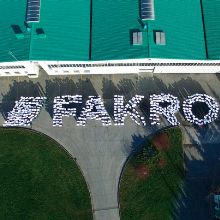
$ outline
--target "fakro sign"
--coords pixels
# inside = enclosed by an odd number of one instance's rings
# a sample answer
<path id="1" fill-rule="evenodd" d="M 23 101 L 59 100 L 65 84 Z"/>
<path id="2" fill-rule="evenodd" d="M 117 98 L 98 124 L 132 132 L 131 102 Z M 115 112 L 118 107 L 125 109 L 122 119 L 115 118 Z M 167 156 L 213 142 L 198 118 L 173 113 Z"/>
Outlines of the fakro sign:
<path id="1" fill-rule="evenodd" d="M 124 125 L 125 117 L 130 117 L 133 121 L 139 125 L 147 126 L 145 119 L 138 107 L 145 97 L 142 95 L 134 95 L 126 104 L 123 95 L 114 95 L 114 105 L 113 120 L 110 116 L 105 107 L 101 96 L 89 96 L 84 105 L 78 117 L 77 114 L 77 106 L 82 105 L 82 95 L 65 95 L 63 96 L 58 96 L 54 98 L 53 107 L 53 126 L 57 126 L 62 127 L 63 123 L 62 121 L 63 117 L 76 117 L 76 126 L 86 126 L 87 120 L 99 120 L 103 126 L 108 126 L 112 125 L 119 126 Z M 187 97 L 182 104 L 182 110 L 187 121 L 198 125 L 202 125 L 209 124 L 218 118 L 219 106 L 215 99 L 209 95 L 197 93 Z M 4 122 L 3 126 L 30 126 L 32 122 L 39 114 L 46 100 L 46 97 L 24 97 L 22 96 L 15 104 L 14 108 L 9 112 L 5 122 Z M 176 114 L 180 109 L 180 102 L 178 97 L 168 94 L 154 94 L 150 95 L 150 111 L 149 120 L 152 125 L 159 125 L 161 116 L 165 117 L 171 125 L 178 125 L 181 123 L 176 119 Z M 203 103 L 207 106 L 208 112 L 202 118 L 197 116 L 193 111 L 193 106 L 197 103 Z"/>

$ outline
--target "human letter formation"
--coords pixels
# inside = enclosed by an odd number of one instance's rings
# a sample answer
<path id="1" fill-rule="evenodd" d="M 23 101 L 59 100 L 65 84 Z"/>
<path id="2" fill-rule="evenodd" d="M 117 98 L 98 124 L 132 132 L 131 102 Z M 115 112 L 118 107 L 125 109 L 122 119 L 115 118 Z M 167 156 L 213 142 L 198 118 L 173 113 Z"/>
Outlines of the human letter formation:
<path id="1" fill-rule="evenodd" d="M 175 115 L 175 113 L 179 110 L 180 106 L 180 102 L 179 102 L 178 98 L 170 94 L 163 94 L 163 93 L 159 95 L 152 94 L 154 95 L 150 95 L 150 120 L 152 125 L 159 125 L 160 123 L 160 115 L 164 115 L 170 124 L 175 125 L 173 126 L 178 125 L 180 124 L 177 119 Z M 165 107 L 163 107 L 159 104 L 165 104 L 163 103 L 168 103 L 170 104 Z"/>
<path id="2" fill-rule="evenodd" d="M 87 121 L 93 119 L 101 121 L 103 126 L 108 126 L 112 124 L 111 119 L 109 115 L 104 106 L 104 104 L 100 96 L 89 96 L 89 98 L 86 102 L 85 106 L 82 110 L 80 115 L 77 120 L 77 126 L 85 126 Z M 114 119 L 115 125 L 124 125 L 125 117 L 129 114 L 132 120 L 133 120 L 138 124 L 143 123 L 141 124 L 146 125 L 144 118 L 140 116 L 140 115 L 135 108 L 140 102 L 144 97 L 144 96 L 135 95 L 124 107 L 124 97 L 119 95 L 114 95 Z M 64 107 L 64 103 L 67 106 L 74 103 L 77 104 L 82 103 L 82 96 L 78 95 L 74 96 L 61 96 L 55 97 L 54 101 L 53 116 L 53 126 L 58 126 L 62 127 L 63 123 L 62 122 L 62 117 L 65 116 L 67 117 L 72 116 L 76 117 L 76 108 L 72 108 Z"/>
<path id="3" fill-rule="evenodd" d="M 142 123 L 145 127 L 146 123 L 144 117 L 140 115 L 136 109 L 135 109 L 140 102 L 144 99 L 144 96 L 139 95 L 135 95 L 132 99 L 128 101 L 128 102 L 124 107 L 124 96 L 118 95 L 114 95 L 114 119 L 115 125 L 124 125 L 124 121 L 127 116 L 130 115 L 131 119 L 137 123 L 139 125 Z"/>
<path id="4" fill-rule="evenodd" d="M 103 126 L 107 126 L 111 125 L 111 119 L 109 115 L 104 106 L 104 104 L 100 96 L 89 96 L 89 98 L 86 102 L 86 104 L 83 108 L 79 117 L 78 118 L 77 122 L 77 126 L 85 126 L 88 119 L 89 120 L 93 120 L 91 119 L 99 120 L 101 121 Z"/>
<path id="5" fill-rule="evenodd" d="M 15 105 L 12 111 L 9 112 L 8 115 L 7 119 L 3 125 L 4 126 L 30 126 L 32 121 L 37 117 L 40 112 L 41 109 L 46 98 L 44 97 L 24 97 L 22 96 L 19 101 L 15 101 Z"/>
<path id="6" fill-rule="evenodd" d="M 78 119 L 76 114 L 78 107 L 82 105 L 82 95 L 67 95 L 63 96 L 58 96 L 54 98 L 53 111 L 53 126 L 57 126 L 62 127 L 63 123 L 62 118 L 71 116 L 76 118 L 76 126 L 85 126 L 88 120 L 100 120 L 103 126 L 108 126 L 112 124 L 111 118 L 106 109 L 100 96 L 89 96 L 85 103 L 85 105 L 79 114 Z M 212 97 L 205 94 L 200 94 L 196 93 L 185 100 L 182 105 L 185 119 L 190 122 L 198 125 L 202 125 L 210 123 L 215 120 L 218 116 L 219 107 L 217 102 Z M 2 126 L 30 126 L 32 122 L 39 114 L 46 98 L 47 97 L 24 97 L 22 96 L 19 101 L 16 101 L 13 110 L 9 112 L 6 120 Z M 149 118 L 152 125 L 160 125 L 160 116 L 163 115 L 171 125 L 180 125 L 175 115 L 180 110 L 180 103 L 177 97 L 170 94 L 162 94 L 158 95 L 154 94 L 150 96 L 150 114 Z M 129 100 L 126 105 L 124 102 L 124 96 L 120 95 L 114 95 L 114 112 L 113 116 L 114 126 L 124 125 L 125 118 L 129 116 L 136 124 L 146 126 L 145 118 L 140 113 L 137 109 L 142 100 L 143 102 L 144 96 L 140 95 L 136 95 Z M 208 113 L 202 118 L 198 118 L 195 112 L 193 114 L 193 104 L 197 102 L 201 102 L 205 103 L 209 109 Z"/>
<path id="7" fill-rule="evenodd" d="M 219 107 L 217 102 L 211 97 L 205 94 L 198 94 L 198 93 L 188 97 L 188 99 L 183 102 L 183 110 L 186 120 L 194 124 L 200 125 L 204 125 L 210 123 L 216 119 L 217 119 L 218 115 Z M 200 119 L 195 116 L 192 111 L 192 105 L 197 102 L 201 102 L 206 103 L 209 109 L 209 111 L 207 115 L 205 115 L 203 119 Z"/>
<path id="8" fill-rule="evenodd" d="M 54 98 L 53 113 L 53 126 L 57 126 L 62 127 L 63 123 L 62 121 L 62 117 L 66 116 L 67 117 L 71 116 L 76 117 L 76 108 L 72 108 L 68 107 L 69 106 L 72 104 L 81 104 L 82 102 L 82 96 L 80 95 L 70 96 L 72 95 L 66 95 L 64 96 L 58 96 Z M 65 104 L 67 107 L 64 107 Z"/>

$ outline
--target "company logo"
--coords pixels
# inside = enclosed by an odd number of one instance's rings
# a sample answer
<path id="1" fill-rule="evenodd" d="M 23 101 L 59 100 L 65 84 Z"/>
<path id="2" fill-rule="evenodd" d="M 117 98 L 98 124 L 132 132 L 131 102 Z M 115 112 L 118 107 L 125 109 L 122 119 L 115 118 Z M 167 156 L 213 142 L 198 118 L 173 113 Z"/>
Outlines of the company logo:
<path id="1" fill-rule="evenodd" d="M 58 96 L 54 98 L 53 107 L 53 126 L 57 126 L 62 127 L 63 123 L 63 117 L 72 117 L 76 118 L 76 126 L 86 126 L 88 120 L 99 120 L 103 126 L 123 126 L 126 117 L 130 117 L 133 121 L 139 125 L 146 126 L 146 119 L 142 114 L 138 107 L 145 97 L 142 95 L 134 95 L 126 104 L 123 95 L 114 95 L 114 105 L 113 120 L 110 116 L 105 107 L 101 96 L 89 96 L 84 105 L 79 115 L 76 114 L 78 106 L 83 104 L 83 99 L 82 95 L 67 95 L 63 96 Z M 209 95 L 197 93 L 187 97 L 181 104 L 178 98 L 170 94 L 161 94 L 154 94 L 150 95 L 150 114 L 148 119 L 152 125 L 159 125 L 161 116 L 165 117 L 168 122 L 172 125 L 179 125 L 180 123 L 176 117 L 176 113 L 182 109 L 186 121 L 194 124 L 201 125 L 209 124 L 218 118 L 219 106 L 215 99 Z M 40 114 L 41 109 L 45 103 L 47 97 L 20 97 L 19 101 L 16 101 L 13 109 L 9 112 L 6 120 L 2 126 L 31 126 L 32 121 Z M 192 110 L 196 103 L 203 103 L 207 108 L 207 114 L 200 117 Z"/>

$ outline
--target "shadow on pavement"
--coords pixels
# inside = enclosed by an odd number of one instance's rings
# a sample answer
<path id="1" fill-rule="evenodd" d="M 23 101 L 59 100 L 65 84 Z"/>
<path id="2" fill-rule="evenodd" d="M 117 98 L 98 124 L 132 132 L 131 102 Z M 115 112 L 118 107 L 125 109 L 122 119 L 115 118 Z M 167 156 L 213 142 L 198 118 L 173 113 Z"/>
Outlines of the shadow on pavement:
<path id="1" fill-rule="evenodd" d="M 79 80 L 75 82 L 67 77 L 65 78 L 66 79 L 56 78 L 52 80 L 46 80 L 46 89 L 45 87 L 47 100 L 46 105 L 46 109 L 52 118 L 53 112 L 53 103 L 54 97 L 58 96 L 67 95 L 82 95 L 83 97 L 83 103 L 79 106 L 77 108 L 77 116 L 78 116 L 81 110 L 84 105 L 86 100 L 89 95 L 98 95 L 90 80 L 88 78 L 84 80 Z"/>
<path id="2" fill-rule="evenodd" d="M 20 99 L 19 98 L 22 96 L 32 96 L 34 97 L 39 96 L 43 96 L 45 95 L 43 91 L 41 86 L 37 83 L 33 83 L 32 81 L 28 81 L 24 80 L 26 81 L 22 81 L 16 82 L 18 81 L 13 81 L 12 84 L 9 85 L 9 91 L 5 94 L 1 94 L 2 96 L 2 102 L 0 107 L 2 115 L 3 115 L 4 119 L 6 119 L 8 112 L 12 110 L 15 104 L 15 101 Z"/>
<path id="3" fill-rule="evenodd" d="M 207 145 L 203 144 L 210 141 L 219 135 L 220 124 L 216 122 L 204 127 L 193 126 L 195 132 L 185 129 L 186 134 L 191 138 L 190 142 L 196 145 L 188 146 L 183 149 L 188 152 L 185 156 L 185 160 L 186 174 L 184 180 L 183 185 L 180 189 L 179 195 L 174 195 L 175 201 L 174 205 L 170 211 L 174 219 L 186 220 L 191 219 L 207 220 L 211 219 L 209 200 L 209 196 L 214 186 L 220 184 L 220 176 L 218 172 L 220 169 L 220 149 L 219 145 L 211 144 Z M 147 124 L 146 129 L 149 132 L 153 132 L 164 127 L 164 123 L 160 126 L 155 127 L 151 126 L 148 119 L 150 106 L 149 99 L 150 94 L 170 93 L 180 99 L 181 103 L 186 97 L 195 93 L 206 93 L 198 82 L 189 77 L 185 79 L 182 78 L 174 83 L 169 83 L 165 84 L 162 80 L 155 76 L 151 77 L 142 77 L 131 79 L 123 78 L 116 82 L 104 77 L 102 79 L 102 95 L 106 108 L 113 119 L 113 96 L 116 94 L 125 96 L 125 103 L 136 94 L 145 96 L 139 107 L 139 111 L 145 116 Z M 13 81 L 9 86 L 9 90 L 6 94 L 2 94 L 1 112 L 4 118 L 6 117 L 8 112 L 14 107 L 14 102 L 22 96 L 47 96 L 46 109 L 52 118 L 53 106 L 53 101 L 55 96 L 66 95 L 74 95 L 79 94 L 83 96 L 83 106 L 86 100 L 89 95 L 98 95 L 95 87 L 89 78 L 75 81 L 67 77 L 65 78 L 46 79 L 46 83 L 45 92 L 40 84 L 29 81 Z M 132 147 L 128 153 L 132 152 L 147 137 L 137 136 L 134 135 Z M 82 109 L 77 108 L 77 116 Z M 215 96 L 215 93 L 211 87 L 210 89 Z M 183 113 L 180 109 L 180 114 L 183 115 Z M 168 188 L 168 183 L 165 182 Z"/>

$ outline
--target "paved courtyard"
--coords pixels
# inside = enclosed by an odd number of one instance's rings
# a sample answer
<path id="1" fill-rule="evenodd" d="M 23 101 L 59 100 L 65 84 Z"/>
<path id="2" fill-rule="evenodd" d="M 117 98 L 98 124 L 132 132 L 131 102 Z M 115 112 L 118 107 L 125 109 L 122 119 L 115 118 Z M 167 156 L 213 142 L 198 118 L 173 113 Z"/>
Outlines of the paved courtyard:
<path id="1" fill-rule="evenodd" d="M 119 219 L 119 207 L 117 195 L 119 179 L 123 165 L 133 148 L 137 147 L 144 139 L 157 130 L 169 125 L 163 118 L 161 126 L 151 126 L 148 119 L 149 115 L 149 94 L 170 93 L 178 97 L 181 101 L 189 95 L 196 93 L 205 93 L 214 97 L 219 101 L 220 95 L 220 75 L 210 74 L 165 74 L 123 75 L 61 76 L 63 77 L 48 76 L 42 71 L 38 79 L 29 79 L 25 77 L 9 77 L 1 78 L 0 83 L 0 107 L 1 111 L 0 124 L 4 124 L 3 123 L 8 111 L 12 110 L 15 100 L 18 100 L 21 95 L 26 96 L 47 96 L 46 106 L 41 112 L 38 118 L 33 122 L 32 129 L 43 132 L 58 141 L 75 159 L 79 165 L 84 175 L 90 189 L 94 214 L 96 220 L 115 220 Z M 180 209 L 174 215 L 181 219 L 192 219 L 192 216 L 198 216 L 194 219 L 209 219 L 209 214 L 203 214 L 208 210 L 198 211 L 206 204 L 204 199 L 209 189 L 204 187 L 196 177 L 200 177 L 202 181 L 208 185 L 215 175 L 213 171 L 217 169 L 213 162 L 220 158 L 220 151 L 218 148 L 220 141 L 219 128 L 220 130 L 220 119 L 206 127 L 202 128 L 192 126 L 184 121 L 181 111 L 178 115 L 184 135 L 185 153 L 187 173 L 187 181 L 184 183 L 182 196 L 179 202 Z M 99 121 L 89 121 L 86 127 L 77 127 L 76 122 L 74 118 L 64 118 L 64 122 L 63 127 L 52 127 L 52 110 L 54 97 L 58 95 L 74 95 L 76 94 L 83 95 L 84 102 L 89 95 L 101 95 L 104 101 L 107 110 L 112 117 L 113 113 L 113 97 L 115 94 L 124 95 L 127 102 L 134 94 L 144 95 L 145 99 L 141 104 L 139 109 L 146 118 L 147 125 L 143 127 L 136 124 L 128 117 L 125 122 L 125 126 L 118 127 L 113 125 L 108 127 L 103 127 Z M 197 187 L 201 187 L 199 196 L 194 193 L 192 185 L 197 183 Z M 196 205 L 195 200 L 197 197 L 204 201 L 200 201 L 200 205 Z M 191 208 L 192 211 L 186 211 Z"/>

